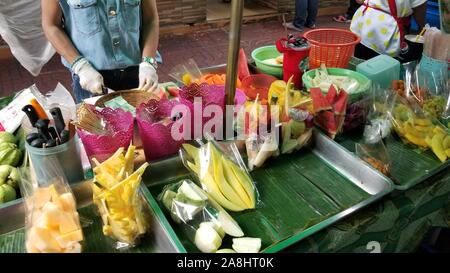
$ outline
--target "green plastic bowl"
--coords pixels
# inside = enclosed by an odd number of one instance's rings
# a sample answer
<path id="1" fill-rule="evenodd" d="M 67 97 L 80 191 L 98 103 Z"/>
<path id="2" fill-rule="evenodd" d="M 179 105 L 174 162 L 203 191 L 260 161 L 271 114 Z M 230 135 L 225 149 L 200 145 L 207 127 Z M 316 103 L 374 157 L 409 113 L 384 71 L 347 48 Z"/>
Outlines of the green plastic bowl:
<path id="1" fill-rule="evenodd" d="M 283 64 L 277 65 L 266 64 L 262 62 L 268 59 L 275 58 L 282 55 L 277 49 L 275 45 L 271 46 L 266 46 L 258 48 L 254 50 L 253 51 L 251 55 L 253 59 L 255 62 L 256 66 L 260 72 L 266 74 L 274 76 L 278 78 L 278 79 L 282 79 L 283 75 Z"/>
<path id="2" fill-rule="evenodd" d="M 339 76 L 347 76 L 353 78 L 357 80 L 359 84 L 359 88 L 354 93 L 349 94 L 350 102 L 354 102 L 359 100 L 363 98 L 366 93 L 370 90 L 372 81 L 362 74 L 355 71 L 350 70 L 341 68 L 328 68 L 327 70 L 330 75 Z M 314 78 L 318 69 L 310 70 L 303 74 L 302 79 L 303 83 L 306 88 L 306 91 L 309 92 L 310 87 L 314 87 L 309 79 L 309 78 Z"/>

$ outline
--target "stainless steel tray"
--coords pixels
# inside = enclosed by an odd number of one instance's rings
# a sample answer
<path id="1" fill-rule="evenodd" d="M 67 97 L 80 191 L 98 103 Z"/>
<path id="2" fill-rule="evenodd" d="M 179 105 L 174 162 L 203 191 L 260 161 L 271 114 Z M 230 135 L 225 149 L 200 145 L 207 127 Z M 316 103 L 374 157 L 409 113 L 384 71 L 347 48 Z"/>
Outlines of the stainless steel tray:
<path id="1" fill-rule="evenodd" d="M 232 214 L 244 230 L 246 236 L 267 238 L 263 242 L 263 252 L 277 252 L 338 221 L 360 209 L 374 202 L 392 191 L 394 187 L 389 180 L 370 167 L 363 161 L 348 152 L 320 132 L 314 131 L 314 143 L 313 148 L 300 151 L 296 154 L 288 156 L 282 155 L 278 158 L 274 159 L 259 171 L 259 175 L 252 172 L 253 177 L 257 182 L 263 204 L 261 208 L 251 211 Z M 296 158 L 304 156 L 309 157 L 317 157 L 317 162 L 322 162 L 318 168 L 323 169 L 328 168 L 334 172 L 333 178 L 343 182 L 342 187 L 350 189 L 355 188 L 364 193 L 365 197 L 357 202 L 349 204 L 345 209 L 341 209 L 308 226 L 303 227 L 298 220 L 288 219 L 287 215 L 282 213 L 283 210 L 294 212 L 289 204 L 294 205 L 300 200 L 289 200 L 289 195 L 274 197 L 269 194 L 278 190 L 278 194 L 287 194 L 291 189 L 280 189 L 264 172 L 268 174 L 276 169 L 278 161 L 287 162 L 295 162 Z M 160 218 L 166 218 L 163 224 L 172 236 L 176 248 L 181 252 L 196 252 L 195 248 L 179 228 L 159 205 L 155 198 L 164 185 L 182 180 L 191 177 L 178 157 L 172 157 L 152 164 L 144 181 L 149 190 L 144 192 L 151 205 L 154 212 Z M 257 226 L 249 222 L 257 222 L 262 221 L 273 231 L 251 230 Z M 267 207 L 279 210 L 277 219 L 273 219 L 275 214 L 267 214 Z M 283 225 L 291 225 L 292 228 L 288 230 L 289 234 L 285 232 L 276 232 L 279 227 L 281 231 Z M 287 169 L 285 177 L 298 175 Z M 326 180 L 330 178 L 325 173 L 322 179 Z M 273 240 L 267 239 L 271 236 L 279 238 Z M 314 192 L 309 192 L 305 195 L 314 195 Z M 272 219 L 272 223 L 268 223 L 266 219 Z M 288 183 L 297 183 L 294 179 Z M 297 167 L 301 169 L 301 161 Z M 315 198 L 313 197 L 300 197 L 298 198 Z M 300 178 L 298 183 L 303 183 Z M 279 202 L 275 203 L 277 197 Z"/>

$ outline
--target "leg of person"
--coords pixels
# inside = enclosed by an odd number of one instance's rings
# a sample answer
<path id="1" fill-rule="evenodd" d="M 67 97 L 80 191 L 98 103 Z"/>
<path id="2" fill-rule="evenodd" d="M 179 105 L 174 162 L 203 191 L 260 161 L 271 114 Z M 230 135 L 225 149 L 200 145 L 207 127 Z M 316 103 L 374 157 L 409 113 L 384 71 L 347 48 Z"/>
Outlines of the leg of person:
<path id="1" fill-rule="evenodd" d="M 354 57 L 365 60 L 368 60 L 375 57 L 379 55 L 377 52 L 371 49 L 360 43 L 355 46 L 355 48 Z"/>
<path id="2" fill-rule="evenodd" d="M 308 0 L 296 0 L 295 3 L 295 17 L 293 23 L 294 26 L 298 28 L 302 29 L 305 24 L 307 16 L 308 8 Z"/>
<path id="3" fill-rule="evenodd" d="M 360 4 L 357 3 L 356 0 L 349 0 L 349 6 L 347 12 L 345 16 L 346 16 L 347 20 L 351 21 L 352 18 L 357 9 L 360 7 Z"/>
<path id="4" fill-rule="evenodd" d="M 308 0 L 308 7 L 307 9 L 308 13 L 305 25 L 306 27 L 314 29 L 315 27 L 316 20 L 318 11 L 318 5 L 319 1 L 317 0 Z"/>
<path id="5" fill-rule="evenodd" d="M 75 100 L 77 104 L 80 103 L 85 99 L 89 98 L 93 96 L 89 91 L 83 89 L 80 84 L 80 80 L 79 76 L 73 73 L 72 74 L 72 80 L 73 95 L 75 96 Z"/>

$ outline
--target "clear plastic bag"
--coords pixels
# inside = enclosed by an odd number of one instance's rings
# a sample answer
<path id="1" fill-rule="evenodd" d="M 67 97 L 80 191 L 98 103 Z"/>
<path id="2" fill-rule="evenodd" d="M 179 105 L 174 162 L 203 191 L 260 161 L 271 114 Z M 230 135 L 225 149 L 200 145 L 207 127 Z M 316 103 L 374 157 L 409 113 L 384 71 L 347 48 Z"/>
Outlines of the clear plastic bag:
<path id="1" fill-rule="evenodd" d="M 390 136 L 392 128 L 390 117 L 388 113 L 391 112 L 395 101 L 395 93 L 390 90 L 385 90 L 374 87 L 368 99 L 371 102 L 369 107 L 365 126 L 364 127 L 363 137 L 361 142 L 355 144 L 356 155 L 386 176 L 390 176 L 390 171 L 392 163 L 387 149 L 384 143 L 384 139 Z"/>
<path id="2" fill-rule="evenodd" d="M 75 199 L 57 159 L 53 157 L 43 159 L 40 165 L 41 173 L 45 173 L 45 176 L 35 177 L 33 166 L 20 168 L 21 178 L 21 191 L 24 198 L 26 220 L 25 221 L 25 228 L 26 232 L 25 239 L 26 250 L 30 253 L 80 253 L 82 249 L 83 234 Z"/>
<path id="3" fill-rule="evenodd" d="M 187 236 L 197 247 L 201 251 L 207 253 L 216 252 L 222 244 L 222 240 L 226 234 L 235 237 L 242 237 L 244 233 L 235 220 L 207 193 L 190 180 L 183 180 L 179 182 L 165 186 L 162 192 L 158 197 L 158 199 L 168 211 L 174 221 L 180 225 L 183 231 Z"/>
<path id="4" fill-rule="evenodd" d="M 248 159 L 248 167 L 251 172 L 255 168 L 261 167 L 268 158 L 278 156 L 280 153 L 278 146 L 278 139 L 274 133 L 270 133 L 263 135 L 257 135 L 255 132 L 246 138 L 245 143 Z"/>
<path id="5" fill-rule="evenodd" d="M 444 126 L 436 119 L 426 114 L 418 104 L 414 101 L 408 100 L 398 95 L 396 95 L 394 100 L 395 104 L 392 110 L 389 114 L 392 124 L 397 134 L 405 143 L 413 145 L 422 150 L 426 150 L 430 148 L 432 151 L 441 162 L 445 162 L 450 156 L 450 130 Z"/>
<path id="6" fill-rule="evenodd" d="M 169 74 L 169 76 L 176 80 L 179 83 L 185 85 L 189 85 L 195 82 L 201 78 L 203 74 L 201 72 L 198 66 L 195 61 L 191 58 L 184 63 L 181 63 L 177 65 L 173 68 Z"/>
<path id="7" fill-rule="evenodd" d="M 254 209 L 259 202 L 259 198 L 256 186 L 248 171 L 236 145 L 235 142 L 219 143 L 212 140 L 205 142 L 197 141 L 200 147 L 196 147 L 190 144 L 183 144 L 180 154 L 184 165 L 195 174 L 199 181 L 202 188 L 216 200 L 221 206 L 230 211 L 242 211 L 248 209 Z"/>
<path id="8" fill-rule="evenodd" d="M 116 153 L 101 164 L 96 162 L 97 167 L 93 168 L 94 173 L 93 194 L 93 200 L 99 210 L 103 224 L 103 234 L 112 238 L 115 242 L 115 249 L 134 247 L 137 243 L 140 236 L 146 233 L 149 226 L 143 213 L 143 201 L 139 193 L 142 176 L 149 163 L 145 163 L 134 172 L 134 158 L 135 146 L 130 146 L 125 154 L 123 148 L 118 149 Z"/>
<path id="9" fill-rule="evenodd" d="M 34 0 L 2 0 L 0 3 L 0 34 L 9 46 L 13 55 L 21 64 L 25 68 L 34 76 L 38 76 L 43 66 L 51 59 L 55 52 L 55 50 L 45 36 L 42 28 L 41 19 L 41 2 Z"/>

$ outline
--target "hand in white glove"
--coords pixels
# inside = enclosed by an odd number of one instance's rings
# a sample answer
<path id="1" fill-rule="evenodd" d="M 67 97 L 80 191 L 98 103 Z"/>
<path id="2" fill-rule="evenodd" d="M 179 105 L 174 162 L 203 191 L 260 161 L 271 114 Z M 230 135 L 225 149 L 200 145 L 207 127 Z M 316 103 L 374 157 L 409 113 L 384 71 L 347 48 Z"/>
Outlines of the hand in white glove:
<path id="1" fill-rule="evenodd" d="M 101 94 L 103 93 L 104 80 L 101 74 L 91 66 L 91 65 L 86 59 L 82 59 L 73 65 L 72 69 L 74 73 L 78 75 L 80 79 L 80 84 L 82 88 L 92 93 Z"/>
<path id="2" fill-rule="evenodd" d="M 156 72 L 156 69 L 150 64 L 146 62 L 142 62 L 139 67 L 139 85 L 138 89 L 140 90 L 152 92 L 156 91 L 158 87 L 158 76 Z"/>

